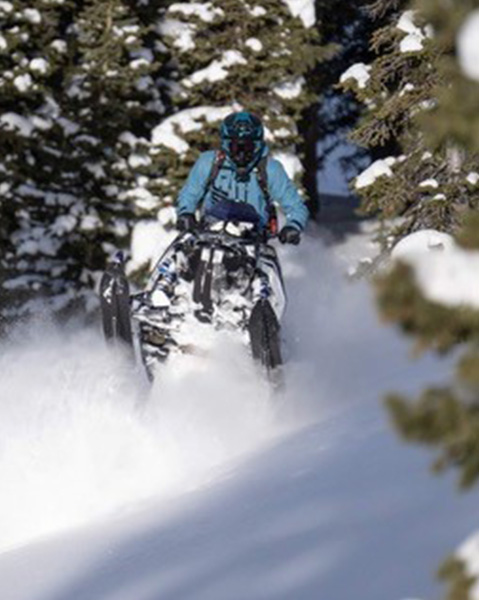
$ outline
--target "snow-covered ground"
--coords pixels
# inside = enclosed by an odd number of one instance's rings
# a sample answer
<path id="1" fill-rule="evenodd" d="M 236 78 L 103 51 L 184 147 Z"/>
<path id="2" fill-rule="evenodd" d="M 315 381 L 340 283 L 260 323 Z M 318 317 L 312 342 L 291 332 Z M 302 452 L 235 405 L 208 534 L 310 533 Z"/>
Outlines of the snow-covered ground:
<path id="1" fill-rule="evenodd" d="M 0 599 L 5 600 L 267 600 L 430 599 L 439 595 L 433 574 L 441 559 L 454 550 L 479 522 L 479 506 L 476 495 L 458 496 L 450 479 L 429 476 L 427 453 L 401 444 L 391 430 L 380 399 L 387 390 L 410 392 L 448 375 L 450 364 L 426 358 L 411 363 L 408 342 L 378 323 L 368 285 L 347 282 L 343 275 L 353 260 L 372 250 L 362 235 L 350 238 L 343 244 L 326 248 L 314 232 L 298 249 L 281 249 L 290 302 L 284 328 L 288 365 L 285 391 L 272 396 L 241 349 L 224 341 L 210 359 L 181 359 L 151 390 L 124 365 L 122 358 L 109 356 L 97 331 L 78 332 L 73 324 L 61 333 L 49 324 L 35 325 L 3 345 L 0 361 Z"/>

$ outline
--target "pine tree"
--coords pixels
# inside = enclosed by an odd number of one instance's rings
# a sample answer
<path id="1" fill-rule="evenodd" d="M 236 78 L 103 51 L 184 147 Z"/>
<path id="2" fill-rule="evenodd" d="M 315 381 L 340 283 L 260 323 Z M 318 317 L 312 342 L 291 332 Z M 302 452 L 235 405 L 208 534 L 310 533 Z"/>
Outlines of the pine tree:
<path id="1" fill-rule="evenodd" d="M 422 8 L 422 2 L 415 11 L 403 0 L 392 3 L 378 0 L 373 7 L 373 14 L 379 17 L 380 26 L 372 37 L 372 49 L 377 55 L 370 64 L 358 64 L 348 70 L 342 77 L 344 89 L 353 90 L 366 107 L 364 116 L 354 133 L 353 139 L 370 151 L 379 159 L 355 181 L 355 186 L 362 199 L 362 211 L 367 214 L 374 214 L 387 221 L 387 227 L 382 226 L 382 242 L 388 248 L 409 232 L 430 228 L 448 232 L 455 231 L 465 210 L 477 206 L 479 199 L 478 189 L 468 183 L 467 176 L 473 169 L 477 159 L 473 154 L 463 155 L 452 136 L 433 137 L 425 135 L 421 123 L 446 109 L 443 96 L 449 81 L 442 66 L 445 57 L 452 53 L 451 40 L 434 34 L 434 30 Z"/>
<path id="2" fill-rule="evenodd" d="M 29 256 L 37 254 L 40 244 L 53 255 L 54 248 L 46 248 L 46 241 L 42 238 L 23 194 L 28 190 L 33 189 L 32 180 L 37 177 L 50 178 L 58 155 L 48 144 L 43 145 L 42 140 L 55 127 L 50 116 L 51 107 L 44 92 L 45 80 L 58 78 L 67 61 L 64 43 L 58 36 L 64 31 L 63 23 L 68 20 L 71 4 L 54 5 L 41 12 L 29 3 L 18 1 L 12 2 L 3 2 L 0 6 L 2 29 L 0 40 L 1 89 L 0 142 L 2 149 L 2 162 L 0 170 L 2 235 L 2 266 L 5 277 L 16 272 L 12 263 L 16 253 L 22 274 L 28 272 L 28 284 L 38 285 L 37 278 L 29 264 Z M 32 234 L 31 243 L 21 244 L 20 232 L 28 229 Z M 22 287 L 27 281 L 21 278 L 17 284 Z M 43 206 L 38 206 L 38 211 L 43 210 Z"/>
<path id="3" fill-rule="evenodd" d="M 338 85 L 341 75 L 353 64 L 368 63 L 373 59 L 369 42 L 377 23 L 371 16 L 368 9 L 371 0 L 354 0 L 346 4 L 338 0 L 317 0 L 316 7 L 319 27 L 323 42 L 332 46 L 334 50 L 327 60 L 318 64 L 314 74 L 315 90 L 318 96 L 318 106 L 306 116 L 304 128 L 301 123 L 301 134 L 305 139 L 312 138 L 316 147 L 320 143 L 320 154 L 310 151 L 311 158 L 306 170 L 316 179 L 318 170 L 322 167 L 328 156 L 349 134 L 356 124 L 361 113 L 361 104 L 352 92 L 347 93 Z M 343 159 L 343 166 L 345 173 L 351 170 L 357 172 L 364 163 L 367 151 L 358 147 L 356 151 Z M 321 179 L 318 188 L 321 190 Z"/>
<path id="4" fill-rule="evenodd" d="M 475 584 L 475 578 L 468 574 L 462 561 L 454 557 L 444 562 L 438 573 L 439 578 L 443 581 L 447 583 L 448 591 L 445 600 L 469 600 L 472 598 L 473 588 Z"/>
<path id="5" fill-rule="evenodd" d="M 395 397 L 390 400 L 391 408 L 402 432 L 410 438 L 437 446 L 441 449 L 437 467 L 455 466 L 460 468 L 462 485 L 469 486 L 475 483 L 479 476 L 479 446 L 476 451 L 479 420 L 476 403 L 479 398 L 479 353 L 478 349 L 479 331 L 479 314 L 474 308 L 465 306 L 458 309 L 443 305 L 426 298 L 417 284 L 411 267 L 400 264 L 378 279 L 377 285 L 381 312 L 387 320 L 399 323 L 406 332 L 414 334 L 420 349 L 431 348 L 440 353 L 449 353 L 459 346 L 465 348 L 458 364 L 456 381 L 449 386 L 427 391 L 418 405 L 410 405 L 402 399 Z M 479 250 L 479 217 L 476 211 L 465 215 L 456 237 L 457 243 L 467 250 Z M 439 35 L 456 40 L 461 21 L 444 18 L 444 8 L 439 1 L 436 5 L 439 15 L 435 25 Z M 467 77 L 456 62 L 453 76 L 477 95 L 479 88 L 479 82 Z M 461 148 L 466 157 L 468 151 L 475 152 L 479 137 L 477 130 Z M 445 117 L 444 109 L 438 109 L 437 113 L 428 116 L 426 122 L 430 126 L 436 121 L 439 125 Z M 454 135 L 454 121 L 448 120 L 441 131 L 450 130 L 449 141 Z M 455 91 L 446 86 L 445 94 L 455 95 Z M 461 111 L 459 103 L 454 109 L 460 120 Z M 468 106 L 469 98 L 464 97 L 463 102 Z M 471 4 L 465 1 L 463 6 L 470 8 Z M 463 126 L 467 121 L 467 115 L 465 111 Z M 454 143 L 460 143 L 457 136 Z M 445 63 L 452 64 L 444 57 Z M 433 10 L 432 2 L 428 9 Z M 463 18 L 467 11 L 461 13 Z"/>
<path id="6" fill-rule="evenodd" d="M 377 280 L 378 297 L 382 315 L 389 321 L 399 324 L 406 333 L 414 336 L 418 349 L 423 350 L 430 348 L 441 354 L 459 353 L 454 379 L 450 383 L 428 389 L 414 400 L 398 395 L 390 395 L 388 405 L 395 426 L 405 439 L 431 447 L 436 453 L 434 470 L 456 469 L 459 474 L 459 482 L 462 488 L 469 489 L 479 481 L 479 311 L 471 305 L 448 306 L 428 298 L 418 282 L 413 268 L 404 264 L 398 264 Z M 479 21 L 479 1 L 465 0 L 452 6 L 436 0 L 429 0 L 420 4 L 425 16 L 434 28 L 436 43 L 441 49 L 434 65 L 436 74 L 433 95 L 437 100 L 433 109 L 418 116 L 418 132 L 437 153 L 452 148 L 460 163 L 455 174 L 456 188 L 449 175 L 450 197 L 457 193 L 458 203 L 462 202 L 467 206 L 476 193 L 479 177 L 476 158 L 479 147 L 478 111 L 479 73 L 467 57 L 465 30 L 471 23 L 472 16 Z M 469 565 L 457 555 L 445 562 L 439 575 L 448 585 L 447 600 L 470 600 L 476 582 L 469 569 Z M 455 241 L 466 251 L 479 249 L 479 215 L 475 210 L 461 215 Z M 468 164 L 476 166 L 476 170 L 465 176 Z M 473 46 L 477 39 L 479 25 L 472 34 Z"/>
<path id="7" fill-rule="evenodd" d="M 56 298 L 55 307 L 64 306 L 89 294 L 109 252 L 116 246 L 127 246 L 135 205 L 140 166 L 149 164 L 145 135 L 160 119 L 164 109 L 158 86 L 165 51 L 152 34 L 151 17 L 153 10 L 159 19 L 162 2 L 151 2 L 146 6 L 121 0 L 90 0 L 58 3 L 42 0 L 33 3 L 15 0 L 0 5 L 6 14 L 0 46 L 6 49 L 0 56 L 3 69 L 0 123 L 0 139 L 4 153 L 2 185 L 3 258 L 3 267 L 8 275 L 4 285 L 17 300 L 40 296 Z"/>

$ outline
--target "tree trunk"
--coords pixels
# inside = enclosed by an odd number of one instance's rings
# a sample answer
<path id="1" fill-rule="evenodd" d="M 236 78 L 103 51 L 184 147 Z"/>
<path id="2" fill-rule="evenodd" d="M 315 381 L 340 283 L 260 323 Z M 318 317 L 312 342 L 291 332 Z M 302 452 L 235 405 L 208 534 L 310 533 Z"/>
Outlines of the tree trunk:
<path id="1" fill-rule="evenodd" d="M 303 117 L 298 125 L 299 130 L 302 140 L 298 148 L 302 161 L 304 172 L 302 178 L 302 182 L 307 194 L 307 205 L 313 218 L 316 216 L 320 209 L 320 203 L 319 188 L 317 180 L 317 172 L 319 168 L 320 157 L 318 155 L 319 124 L 318 125 L 319 116 L 318 114 L 319 106 L 317 102 L 306 109 L 303 113 Z"/>

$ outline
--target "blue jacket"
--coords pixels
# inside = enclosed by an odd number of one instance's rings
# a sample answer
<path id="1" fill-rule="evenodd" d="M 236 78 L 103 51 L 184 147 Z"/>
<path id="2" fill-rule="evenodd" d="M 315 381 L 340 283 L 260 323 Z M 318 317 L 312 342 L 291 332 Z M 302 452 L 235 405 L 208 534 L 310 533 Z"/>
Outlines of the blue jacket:
<path id="1" fill-rule="evenodd" d="M 267 211 L 267 204 L 254 171 L 250 172 L 247 181 L 238 181 L 236 175 L 236 166 L 227 156 L 215 181 L 211 185 L 203 201 L 202 212 L 206 215 L 218 196 L 228 199 L 251 204 L 256 210 L 260 217 L 261 224 L 265 226 L 268 220 Z M 272 200 L 279 204 L 286 216 L 287 224 L 300 230 L 304 229 L 309 215 L 307 208 L 293 183 L 290 179 L 281 163 L 277 160 L 269 157 L 267 161 L 267 173 L 268 187 Z M 177 214 L 194 213 L 204 194 L 205 188 L 215 160 L 216 151 L 208 151 L 201 154 L 190 172 L 187 180 L 178 197 Z M 263 155 L 268 153 L 267 147 Z"/>

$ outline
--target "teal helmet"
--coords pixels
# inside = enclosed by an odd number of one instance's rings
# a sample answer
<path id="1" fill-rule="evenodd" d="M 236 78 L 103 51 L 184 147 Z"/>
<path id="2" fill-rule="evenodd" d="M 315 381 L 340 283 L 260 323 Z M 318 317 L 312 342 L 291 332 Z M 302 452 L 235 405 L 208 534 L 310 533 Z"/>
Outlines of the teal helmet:
<path id="1" fill-rule="evenodd" d="M 220 132 L 221 136 L 221 146 L 231 160 L 241 169 L 246 169 L 255 164 L 261 157 L 264 147 L 264 128 L 260 119 L 251 113 L 247 112 L 237 112 L 227 116 L 222 123 Z"/>

